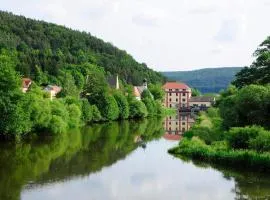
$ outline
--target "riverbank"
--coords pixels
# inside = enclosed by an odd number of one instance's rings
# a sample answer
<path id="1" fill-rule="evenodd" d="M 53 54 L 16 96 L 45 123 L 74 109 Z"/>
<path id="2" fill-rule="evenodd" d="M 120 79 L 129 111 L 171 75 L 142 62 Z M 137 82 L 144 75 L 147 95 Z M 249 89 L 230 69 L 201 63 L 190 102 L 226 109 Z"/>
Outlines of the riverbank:
<path id="1" fill-rule="evenodd" d="M 196 123 L 192 129 L 184 134 L 184 138 L 180 142 L 178 146 L 168 150 L 168 152 L 178 157 L 181 156 L 186 156 L 193 159 L 234 167 L 244 166 L 247 168 L 255 169 L 258 171 L 270 171 L 270 133 L 261 127 L 256 126 L 238 127 L 231 128 L 227 131 L 222 130 L 221 124 L 221 120 L 219 117 L 217 109 L 212 108 L 206 113 L 201 113 Z"/>

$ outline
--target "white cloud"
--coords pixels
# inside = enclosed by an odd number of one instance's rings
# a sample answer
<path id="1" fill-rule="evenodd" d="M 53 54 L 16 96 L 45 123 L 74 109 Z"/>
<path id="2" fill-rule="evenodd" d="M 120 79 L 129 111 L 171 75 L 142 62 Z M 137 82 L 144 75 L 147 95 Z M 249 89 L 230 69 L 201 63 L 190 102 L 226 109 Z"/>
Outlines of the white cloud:
<path id="1" fill-rule="evenodd" d="M 265 20 L 270 18 L 270 14 L 269 10 L 270 0 L 196 0 L 171 0 L 167 1 L 157 0 L 138 0 L 134 1 L 124 0 L 79 0 L 75 1 L 69 0 L 11 0 L 1 2 L 0 7 L 1 10 L 6 10 L 29 17 L 40 19 L 64 25 L 76 29 L 87 31 L 107 41 L 111 42 L 120 48 L 124 49 L 135 57 L 138 61 L 147 63 L 150 66 L 159 71 L 170 70 L 179 70 L 196 68 L 202 66 L 241 66 L 250 64 L 252 60 L 251 54 L 256 48 L 270 33 L 270 29 Z"/>

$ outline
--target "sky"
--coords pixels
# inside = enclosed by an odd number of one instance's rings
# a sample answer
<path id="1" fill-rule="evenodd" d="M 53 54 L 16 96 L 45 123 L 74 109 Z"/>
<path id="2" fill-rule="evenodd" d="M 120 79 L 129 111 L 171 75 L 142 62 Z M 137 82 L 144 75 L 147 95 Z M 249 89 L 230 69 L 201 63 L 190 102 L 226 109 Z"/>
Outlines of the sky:
<path id="1" fill-rule="evenodd" d="M 73 29 L 90 32 L 93 35 L 113 44 L 121 49 L 125 50 L 130 54 L 139 62 L 144 62 L 151 68 L 158 71 L 175 71 L 190 70 L 208 67 L 246 66 L 251 64 L 254 59 L 252 55 L 260 43 L 270 35 L 270 27 L 269 23 L 270 15 L 270 0 L 151 0 L 40 0 L 0 0 L 0 9 L 33 18 L 64 25 Z"/>

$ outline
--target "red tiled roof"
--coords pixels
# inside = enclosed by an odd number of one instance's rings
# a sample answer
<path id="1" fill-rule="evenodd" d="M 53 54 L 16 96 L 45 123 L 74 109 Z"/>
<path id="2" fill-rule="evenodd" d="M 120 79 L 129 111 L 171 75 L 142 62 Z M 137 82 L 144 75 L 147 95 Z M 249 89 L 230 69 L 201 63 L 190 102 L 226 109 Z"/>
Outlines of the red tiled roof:
<path id="1" fill-rule="evenodd" d="M 163 89 L 190 89 L 189 86 L 186 85 L 186 84 L 178 82 L 167 82 L 163 85 Z"/>
<path id="2" fill-rule="evenodd" d="M 31 82 L 31 79 L 27 78 L 23 78 L 22 80 L 22 84 L 24 88 L 28 88 L 31 84 L 32 80 Z"/>

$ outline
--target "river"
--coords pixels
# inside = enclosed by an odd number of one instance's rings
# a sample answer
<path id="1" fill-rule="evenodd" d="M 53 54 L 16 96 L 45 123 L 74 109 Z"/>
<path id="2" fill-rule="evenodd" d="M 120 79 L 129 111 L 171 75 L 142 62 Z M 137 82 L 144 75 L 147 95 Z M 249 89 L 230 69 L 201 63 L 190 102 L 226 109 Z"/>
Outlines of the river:
<path id="1" fill-rule="evenodd" d="M 270 199 L 270 175 L 245 171 L 243 165 L 243 170 L 239 171 L 174 157 L 167 153 L 168 149 L 178 144 L 181 134 L 192 126 L 194 120 L 193 116 L 185 115 L 177 118 L 156 119 L 137 121 L 114 122 L 105 124 L 98 124 L 71 131 L 58 137 L 51 138 L 49 137 L 21 144 L 0 144 L 0 200 L 71 200 L 75 199 L 82 200 L 147 200 L 152 199 L 159 200 L 170 199 L 185 200 L 189 199 L 193 200 L 206 200 L 213 199 L 217 200 L 244 199 Z"/>

